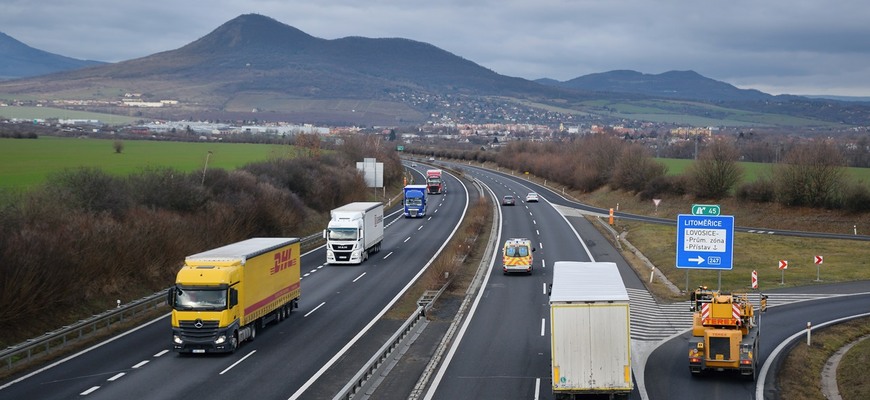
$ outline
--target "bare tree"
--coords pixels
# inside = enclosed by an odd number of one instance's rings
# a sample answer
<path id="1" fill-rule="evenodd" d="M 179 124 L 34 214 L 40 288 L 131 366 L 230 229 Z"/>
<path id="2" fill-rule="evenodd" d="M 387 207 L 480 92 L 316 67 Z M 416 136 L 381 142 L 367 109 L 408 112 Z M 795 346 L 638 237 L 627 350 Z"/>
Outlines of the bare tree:
<path id="1" fill-rule="evenodd" d="M 719 199 L 726 197 L 742 178 L 743 174 L 742 168 L 738 164 L 739 153 L 732 142 L 723 139 L 719 139 L 714 141 L 702 151 L 697 160 L 689 167 L 687 174 L 691 188 L 696 196 L 700 198 Z"/>
<path id="2" fill-rule="evenodd" d="M 778 199 L 782 204 L 795 206 L 828 207 L 836 206 L 839 199 L 845 183 L 845 160 L 835 144 L 827 141 L 819 141 L 797 145 L 786 154 L 782 163 L 775 166 L 773 172 L 777 187 Z"/>
<path id="3" fill-rule="evenodd" d="M 609 184 L 616 189 L 624 189 L 629 191 L 638 192 L 643 191 L 649 182 L 666 174 L 667 170 L 666 166 L 654 160 L 650 155 L 648 149 L 639 144 L 628 144 L 623 149 L 619 157 L 616 161 L 615 168 Z"/>
<path id="4" fill-rule="evenodd" d="M 113 148 L 115 152 L 119 154 L 122 153 L 124 146 L 123 142 L 119 140 L 115 140 L 113 143 Z"/>

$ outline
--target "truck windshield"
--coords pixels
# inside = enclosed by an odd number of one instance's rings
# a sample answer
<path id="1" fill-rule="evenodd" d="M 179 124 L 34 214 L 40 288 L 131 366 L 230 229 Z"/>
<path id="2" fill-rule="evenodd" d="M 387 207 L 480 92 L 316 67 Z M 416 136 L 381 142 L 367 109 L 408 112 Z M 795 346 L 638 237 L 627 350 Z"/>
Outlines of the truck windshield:
<path id="1" fill-rule="evenodd" d="M 226 308 L 227 302 L 227 293 L 226 289 L 186 289 L 178 288 L 176 291 L 175 308 L 179 310 L 221 310 Z"/>
<path id="2" fill-rule="evenodd" d="M 357 240 L 358 236 L 357 229 L 353 228 L 334 228 L 328 230 L 328 239 L 333 240 Z"/>
<path id="3" fill-rule="evenodd" d="M 406 198 L 405 203 L 408 206 L 421 206 L 422 204 L 422 199 L 420 198 Z"/>
<path id="4" fill-rule="evenodd" d="M 428 178 L 428 183 L 433 184 L 437 184 L 441 182 L 441 179 L 439 178 Z"/>

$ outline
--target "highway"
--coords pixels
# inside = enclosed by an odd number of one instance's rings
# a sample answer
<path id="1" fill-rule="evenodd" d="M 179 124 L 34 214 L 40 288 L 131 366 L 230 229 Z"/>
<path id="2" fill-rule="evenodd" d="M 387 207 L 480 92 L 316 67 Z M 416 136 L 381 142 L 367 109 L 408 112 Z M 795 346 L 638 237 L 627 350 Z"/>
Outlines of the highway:
<path id="1" fill-rule="evenodd" d="M 171 352 L 168 315 L 45 369 L 0 383 L 0 400 L 11 399 L 226 398 L 331 399 L 395 328 L 388 323 L 382 326 L 378 319 L 412 283 L 454 231 L 468 207 L 469 190 L 452 175 L 446 175 L 448 194 L 431 196 L 430 214 L 424 219 L 403 219 L 395 207 L 387 212 L 385 237 L 382 250 L 360 266 L 325 266 L 323 248 L 302 255 L 302 295 L 300 306 L 286 321 L 270 325 L 232 355 L 181 356 Z M 510 193 L 519 200 L 515 206 L 498 206 L 498 244 L 515 237 L 530 238 L 536 249 L 533 273 L 503 275 L 500 251 L 495 252 L 481 290 L 475 294 L 474 304 L 425 393 L 427 399 L 551 399 L 548 305 L 547 288 L 551 281 L 550 267 L 557 260 L 616 262 L 631 297 L 632 359 L 635 388 L 631 399 L 755 398 L 757 390 L 771 395 L 775 390 L 775 365 L 769 365 L 771 373 L 759 379 L 765 386 L 728 374 L 689 375 L 686 359 L 687 332 L 692 321 L 687 303 L 659 304 L 647 292 L 641 280 L 616 249 L 585 218 L 563 215 L 555 206 L 604 212 L 562 198 L 559 194 L 517 176 L 457 164 L 466 175 L 478 179 L 498 199 Z M 870 312 L 870 281 L 769 291 L 771 308 L 762 317 L 761 364 L 767 362 L 774 348 L 811 321 L 815 326 L 841 317 Z M 539 203 L 524 203 L 526 193 L 534 191 L 542 195 Z M 407 398 L 407 394 L 395 393 L 390 398 Z M 412 168 L 418 174 L 425 166 Z"/>
<path id="2" fill-rule="evenodd" d="M 769 373 L 756 383 L 730 374 L 691 377 L 687 363 L 687 341 L 691 320 L 688 303 L 660 304 L 648 293 L 634 271 L 628 267 L 617 251 L 584 218 L 562 217 L 543 202 L 536 204 L 518 204 L 528 210 L 517 214 L 501 206 L 503 222 L 500 240 L 517 235 L 529 235 L 540 241 L 542 249 L 535 253 L 540 270 L 531 276 L 503 277 L 498 267 L 500 253 L 492 261 L 489 276 L 463 326 L 463 333 L 452 347 L 426 394 L 426 399 L 551 399 L 546 294 L 532 289 L 549 282 L 545 264 L 558 260 L 582 260 L 611 261 L 617 263 L 631 298 L 633 370 L 635 390 L 629 398 L 658 399 L 694 399 L 700 395 L 714 399 L 755 398 L 756 391 L 770 395 L 775 391 L 775 363 L 768 359 L 773 349 L 811 321 L 816 326 L 828 321 L 869 312 L 870 281 L 768 291 L 770 310 L 763 315 L 762 341 L 759 367 L 767 361 Z M 538 192 L 549 203 L 599 212 L 603 210 L 576 204 L 543 187 L 518 177 L 463 165 L 456 167 L 488 184 L 498 199 L 505 194 L 512 194 L 521 200 L 528 191 Z M 786 236 L 814 236 L 807 232 L 785 232 Z M 674 223 L 666 220 L 652 219 L 647 222 Z M 647 217 L 622 215 L 644 221 Z M 753 228 L 736 228 L 748 231 Z"/>
<path id="3" fill-rule="evenodd" d="M 431 196 L 430 216 L 419 219 L 404 219 L 396 207 L 386 212 L 384 240 L 381 251 L 359 266 L 326 266 L 323 247 L 303 255 L 300 305 L 288 319 L 261 330 L 253 342 L 245 342 L 233 355 L 182 356 L 170 351 L 170 329 L 168 315 L 36 373 L 11 379 L 11 383 L 0 385 L 0 399 L 105 399 L 256 398 L 260 399 L 331 398 L 344 383 L 319 389 L 313 386 L 321 372 L 325 371 L 362 337 L 413 282 L 454 232 L 468 207 L 468 193 L 456 178 L 448 177 L 449 194 Z M 361 365 L 347 367 L 355 372 Z"/>

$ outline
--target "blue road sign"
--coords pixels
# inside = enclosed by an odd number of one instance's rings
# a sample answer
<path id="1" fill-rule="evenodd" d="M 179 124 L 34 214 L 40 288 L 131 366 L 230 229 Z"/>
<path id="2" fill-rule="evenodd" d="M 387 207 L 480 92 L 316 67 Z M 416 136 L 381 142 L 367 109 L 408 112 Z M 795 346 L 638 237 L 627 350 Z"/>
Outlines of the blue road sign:
<path id="1" fill-rule="evenodd" d="M 733 216 L 688 215 L 683 214 L 678 215 L 677 226 L 676 268 L 708 269 L 717 270 L 731 270 L 733 259 Z"/>

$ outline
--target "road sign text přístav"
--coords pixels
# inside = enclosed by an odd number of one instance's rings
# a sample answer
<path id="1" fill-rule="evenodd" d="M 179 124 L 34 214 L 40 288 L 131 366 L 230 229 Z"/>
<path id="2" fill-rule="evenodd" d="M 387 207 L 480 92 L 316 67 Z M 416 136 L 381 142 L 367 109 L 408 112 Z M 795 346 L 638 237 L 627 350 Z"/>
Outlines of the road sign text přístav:
<path id="1" fill-rule="evenodd" d="M 688 215 L 680 214 L 677 220 L 676 268 L 710 269 L 719 270 L 731 270 L 733 266 L 733 235 L 734 221 L 732 216 Z"/>

